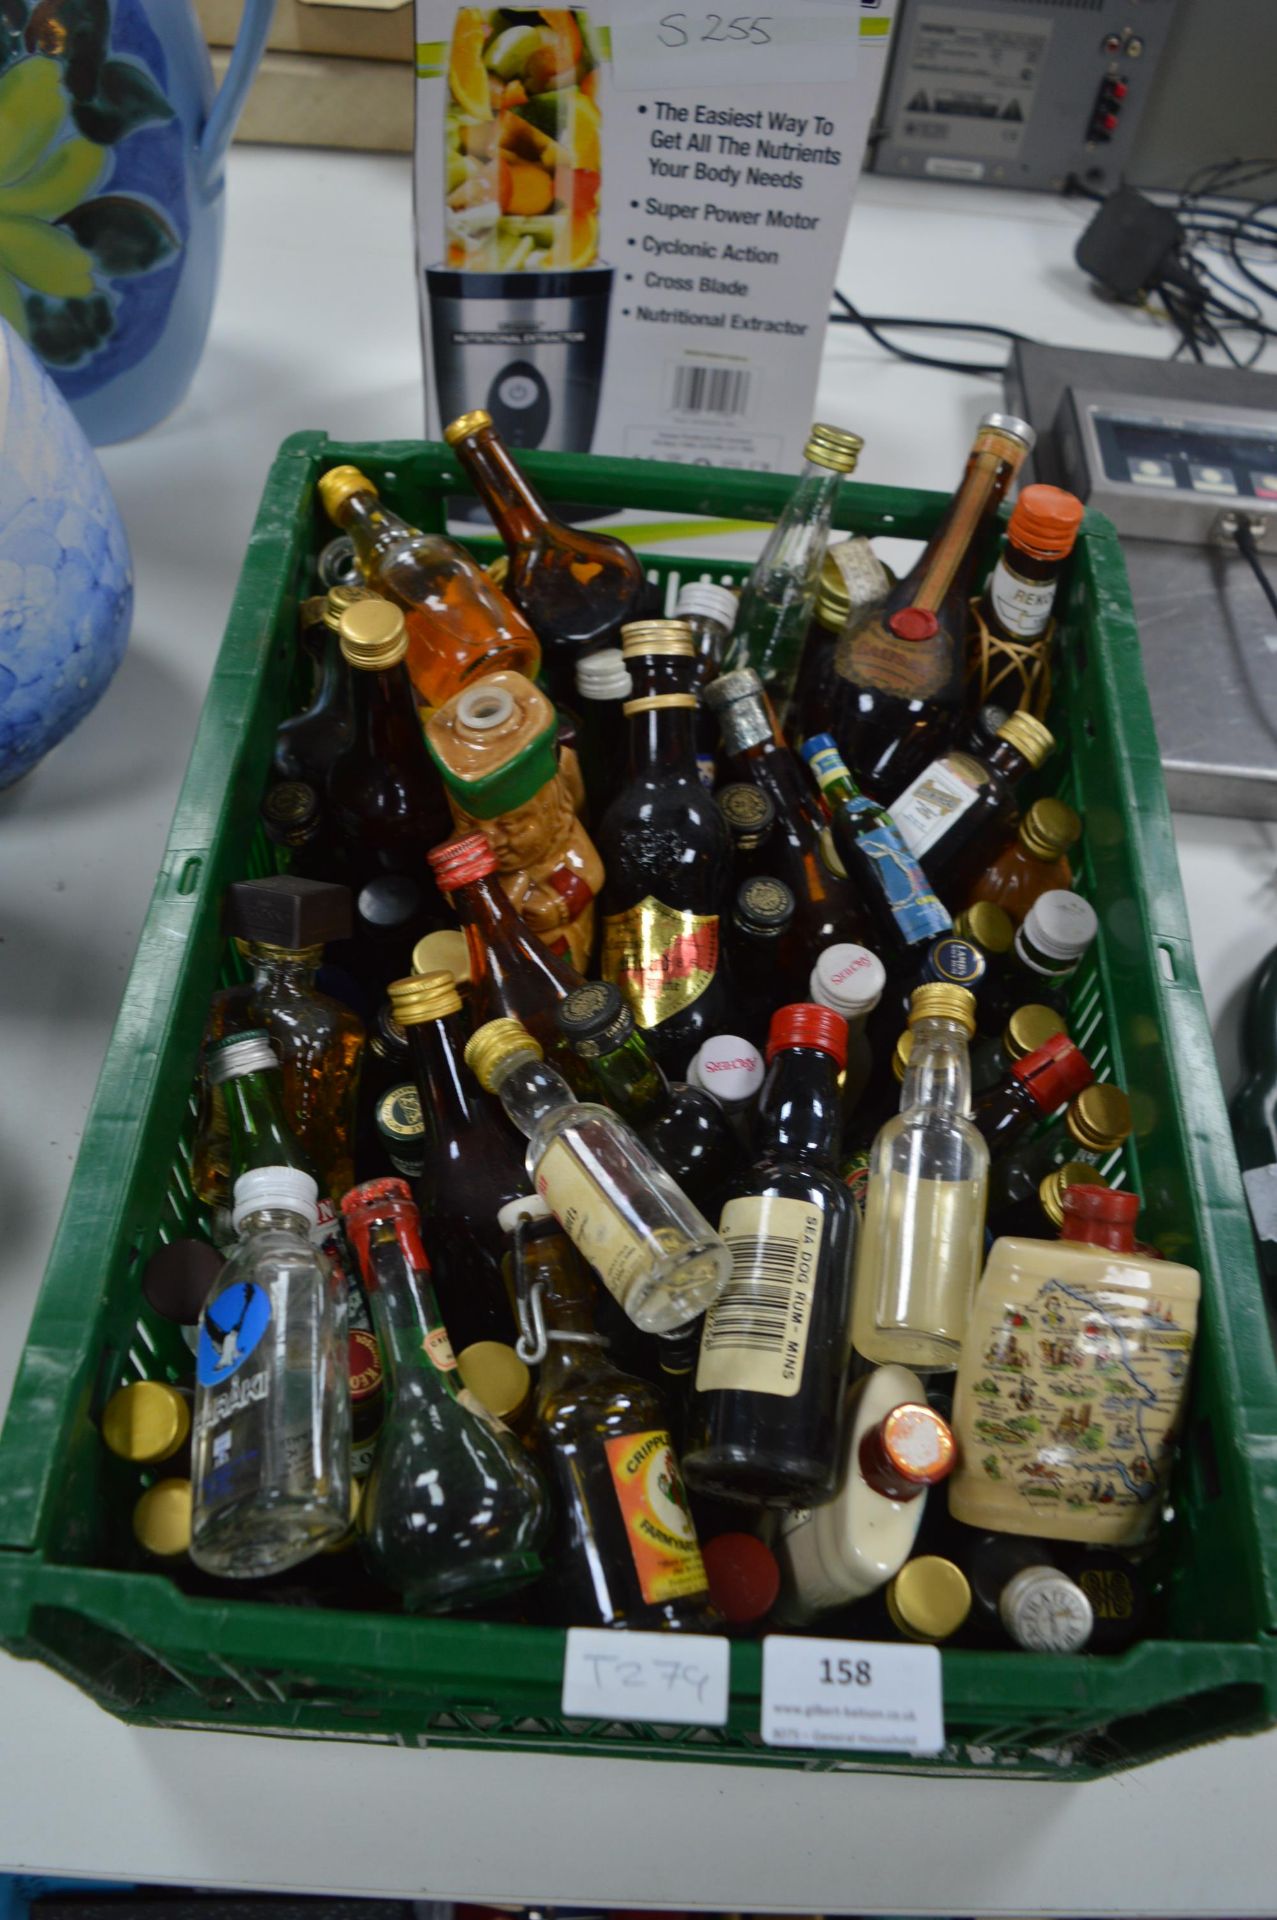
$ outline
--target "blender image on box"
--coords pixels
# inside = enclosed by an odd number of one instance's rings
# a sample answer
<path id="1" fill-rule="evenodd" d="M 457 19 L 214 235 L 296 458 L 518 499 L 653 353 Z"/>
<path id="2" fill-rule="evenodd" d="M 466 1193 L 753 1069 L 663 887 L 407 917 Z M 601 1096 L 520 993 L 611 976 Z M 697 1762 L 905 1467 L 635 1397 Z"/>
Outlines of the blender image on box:
<path id="1" fill-rule="evenodd" d="M 445 265 L 425 269 L 438 405 L 443 421 L 475 407 L 486 408 L 509 446 L 587 452 L 591 443 L 599 398 L 613 272 L 598 262 L 598 213 L 601 178 L 600 45 L 583 9 L 462 8 L 457 13 L 450 44 L 445 121 Z"/>

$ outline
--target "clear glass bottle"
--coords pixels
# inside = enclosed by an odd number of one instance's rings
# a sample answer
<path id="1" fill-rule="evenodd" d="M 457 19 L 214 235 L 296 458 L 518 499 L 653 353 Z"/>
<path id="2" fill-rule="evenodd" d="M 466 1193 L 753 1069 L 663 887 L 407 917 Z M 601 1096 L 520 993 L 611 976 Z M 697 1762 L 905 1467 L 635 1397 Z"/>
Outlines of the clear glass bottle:
<path id="1" fill-rule="evenodd" d="M 347 1533 L 351 1506 L 351 1443 L 344 1291 L 308 1237 L 318 1222 L 315 1181 L 293 1167 L 258 1167 L 235 1180 L 233 1223 L 241 1237 L 202 1311 L 196 1362 L 191 1559 L 206 1572 L 228 1578 L 261 1578 L 297 1564 Z"/>
<path id="2" fill-rule="evenodd" d="M 975 1030 L 974 1001 L 968 990 L 935 983 L 915 990 L 909 1020 L 913 1043 L 898 1116 L 883 1127 L 873 1146 L 856 1270 L 853 1342 L 862 1357 L 875 1363 L 894 1362 L 922 1371 L 953 1368 L 957 1363 L 981 1266 L 989 1157 L 988 1147 L 969 1119 L 970 1098 L 969 1039 Z"/>
<path id="3" fill-rule="evenodd" d="M 368 1183 L 345 1196 L 342 1210 L 369 1297 L 385 1368 L 388 1409 L 357 1516 L 363 1553 L 371 1571 L 414 1612 L 449 1612 L 487 1602 L 538 1578 L 550 1520 L 549 1500 L 540 1476 L 523 1447 L 459 1381 L 457 1363 L 435 1303 L 415 1208 L 406 1181 L 389 1179 Z"/>
<path id="4" fill-rule="evenodd" d="M 796 485 L 743 589 L 726 662 L 729 669 L 751 667 L 759 674 L 780 722 L 784 723 L 817 593 L 829 536 L 834 500 L 842 479 L 854 472 L 864 441 L 852 432 L 820 423 L 814 424 L 804 451 L 804 465 Z"/>
<path id="5" fill-rule="evenodd" d="M 409 635 L 408 666 L 421 703 L 437 707 L 472 680 L 503 667 L 535 677 L 541 660 L 537 638 L 520 613 L 469 554 L 445 535 L 421 532 L 381 503 L 375 484 L 354 466 L 339 466 L 320 476 L 318 491 L 326 513 L 352 537 L 363 579 L 403 607 Z"/>
<path id="6" fill-rule="evenodd" d="M 726 1246 L 627 1126 L 606 1107 L 577 1101 L 568 1083 L 543 1060 L 540 1045 L 516 1020 L 497 1020 L 480 1027 L 466 1046 L 466 1063 L 486 1090 L 497 1095 L 511 1120 L 528 1138 L 526 1166 L 534 1186 L 633 1323 L 645 1332 L 671 1332 L 710 1306 L 727 1284 L 731 1263 Z"/>

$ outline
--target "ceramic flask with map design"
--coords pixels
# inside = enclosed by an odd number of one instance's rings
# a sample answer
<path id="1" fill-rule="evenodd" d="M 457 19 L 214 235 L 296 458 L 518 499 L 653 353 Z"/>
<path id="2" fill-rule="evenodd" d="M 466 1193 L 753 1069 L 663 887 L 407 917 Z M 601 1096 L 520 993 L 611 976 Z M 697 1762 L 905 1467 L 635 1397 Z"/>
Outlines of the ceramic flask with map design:
<path id="1" fill-rule="evenodd" d="M 1200 1296 L 1198 1271 L 1136 1249 L 1133 1232 L 1140 1199 L 1130 1192 L 1082 1184 L 1066 1189 L 1060 1241 L 1003 1238 L 995 1242 L 977 1292 L 958 1370 L 953 1419 L 962 1461 L 950 1485 L 950 1514 L 964 1524 L 1008 1533 L 1123 1547 L 1145 1543 L 1157 1528 L 1186 1392 Z"/>

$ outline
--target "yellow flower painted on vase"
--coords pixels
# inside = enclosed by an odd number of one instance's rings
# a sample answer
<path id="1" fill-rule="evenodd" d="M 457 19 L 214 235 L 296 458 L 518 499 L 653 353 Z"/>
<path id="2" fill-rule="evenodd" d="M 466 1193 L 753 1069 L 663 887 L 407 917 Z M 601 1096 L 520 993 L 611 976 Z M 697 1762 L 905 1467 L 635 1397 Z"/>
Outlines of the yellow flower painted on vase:
<path id="1" fill-rule="evenodd" d="M 88 297 L 94 290 L 94 258 L 64 227 L 54 224 L 96 190 L 107 167 L 108 149 L 77 135 L 67 138 L 68 106 L 56 60 L 36 55 L 19 62 L 0 75 L 0 314 L 26 339 L 28 332 L 22 289 L 56 298 Z"/>

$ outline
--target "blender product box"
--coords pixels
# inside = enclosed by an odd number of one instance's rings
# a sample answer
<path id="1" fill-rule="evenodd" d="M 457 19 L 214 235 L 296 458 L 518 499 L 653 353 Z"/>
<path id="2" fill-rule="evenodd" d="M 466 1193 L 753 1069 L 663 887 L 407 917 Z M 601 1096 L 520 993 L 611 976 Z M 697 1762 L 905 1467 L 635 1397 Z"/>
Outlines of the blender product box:
<path id="1" fill-rule="evenodd" d="M 798 467 L 811 418 L 830 297 L 869 125 L 885 69 L 895 0 L 787 0 L 773 13 L 728 14 L 662 0 L 600 0 L 588 8 L 458 7 L 453 0 L 416 0 L 417 62 L 415 173 L 417 262 L 429 435 L 467 409 L 486 407 L 509 445 L 788 471 Z"/>

